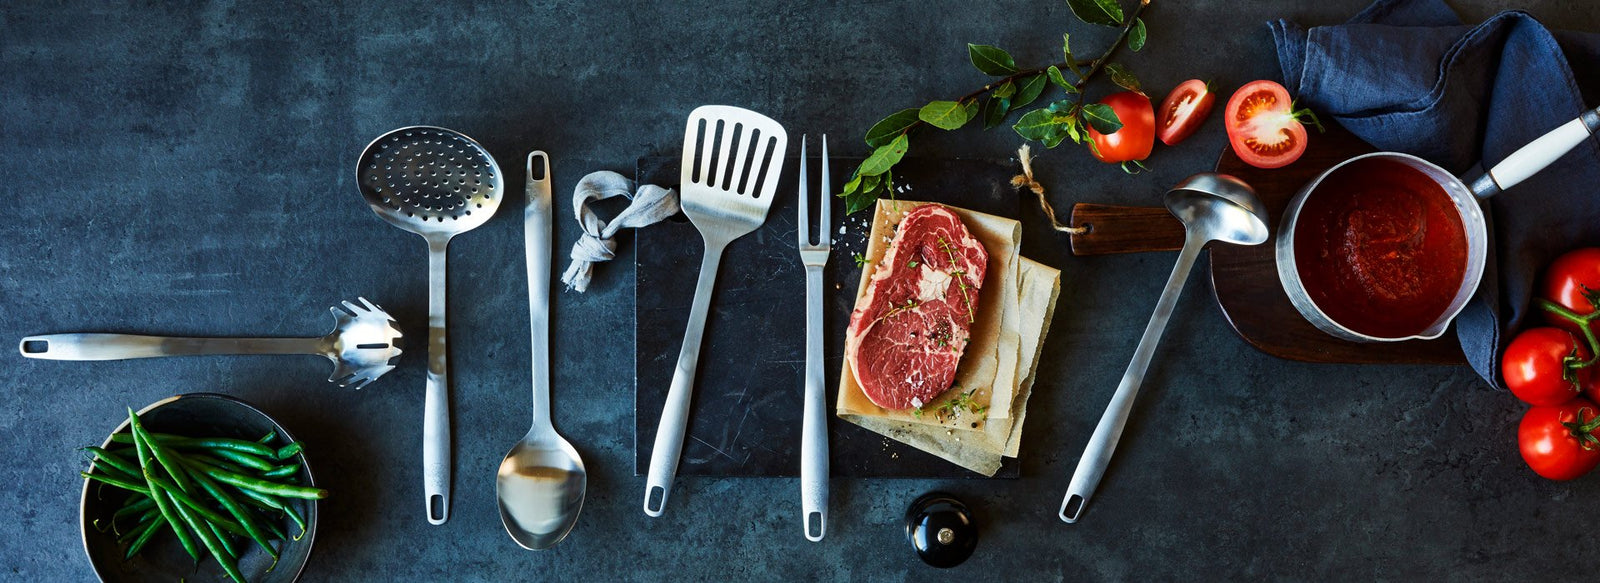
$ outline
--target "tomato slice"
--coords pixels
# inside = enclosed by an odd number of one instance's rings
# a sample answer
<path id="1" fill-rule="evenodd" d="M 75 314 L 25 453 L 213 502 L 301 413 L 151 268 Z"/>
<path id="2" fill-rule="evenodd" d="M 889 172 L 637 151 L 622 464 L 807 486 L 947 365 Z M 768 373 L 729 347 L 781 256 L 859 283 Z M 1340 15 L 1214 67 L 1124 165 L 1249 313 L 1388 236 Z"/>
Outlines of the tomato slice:
<path id="1" fill-rule="evenodd" d="M 1292 163 L 1304 153 L 1307 143 L 1307 131 L 1298 119 L 1287 90 L 1278 83 L 1267 80 L 1259 80 L 1247 84 L 1234 93 L 1227 105 L 1225 112 L 1226 129 L 1233 149 L 1238 156 L 1250 165 L 1261 168 L 1278 168 Z"/>
<path id="2" fill-rule="evenodd" d="M 1162 102 L 1157 112 L 1157 137 L 1168 146 L 1176 145 L 1194 133 L 1208 116 L 1215 101 L 1215 96 L 1206 83 L 1198 79 L 1192 79 L 1179 84 Z"/>

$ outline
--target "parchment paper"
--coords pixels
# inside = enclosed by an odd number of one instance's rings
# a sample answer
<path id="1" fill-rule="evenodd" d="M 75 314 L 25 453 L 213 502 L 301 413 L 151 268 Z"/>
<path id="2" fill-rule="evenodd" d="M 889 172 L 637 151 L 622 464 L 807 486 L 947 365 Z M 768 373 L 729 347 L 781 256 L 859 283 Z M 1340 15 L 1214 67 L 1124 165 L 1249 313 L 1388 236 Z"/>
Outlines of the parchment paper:
<path id="1" fill-rule="evenodd" d="M 1019 449 L 1022 421 L 1025 417 L 1027 400 L 1030 395 L 1039 354 L 1059 295 L 1059 271 L 1024 258 L 1018 263 L 1021 288 L 1020 306 L 1025 324 L 1022 331 L 1024 353 L 1018 358 L 1023 381 L 1017 398 L 1013 399 L 1013 416 L 1016 420 L 1005 439 L 995 440 L 987 432 L 966 431 L 868 416 L 839 414 L 841 418 L 885 436 L 907 444 L 980 474 L 991 476 L 1000 468 L 1002 455 L 1015 458 Z"/>
<path id="2" fill-rule="evenodd" d="M 859 388 L 849 361 L 842 369 L 837 411 L 840 416 L 870 417 L 983 434 L 992 424 L 1002 437 L 1010 432 L 1012 397 L 1017 384 L 1017 366 L 1020 346 L 1017 266 L 1021 224 L 1014 220 L 949 206 L 988 252 L 989 260 L 984 281 L 978 297 L 978 312 L 972 327 L 970 340 L 958 366 L 953 387 L 921 408 L 920 416 L 915 410 L 888 410 L 873 404 Z M 869 267 L 864 269 L 855 300 L 860 301 L 890 244 L 896 226 L 908 211 L 927 202 L 879 200 L 877 204 L 865 256 Z M 983 410 L 985 415 L 974 415 L 970 410 L 954 410 L 947 416 L 934 414 L 943 404 L 971 390 L 971 409 Z"/>
<path id="3" fill-rule="evenodd" d="M 842 370 L 837 410 L 838 417 L 923 450 L 978 473 L 992 476 L 999 468 L 1002 455 L 1015 457 L 1020 445 L 1020 424 L 1033 383 L 1033 373 L 1059 291 L 1059 271 L 1019 256 L 1020 225 L 1017 221 L 949 206 L 983 245 L 991 257 L 970 341 L 958 367 L 955 386 L 924 407 L 920 416 L 910 411 L 891 411 L 876 406 L 861 392 L 848 360 Z M 880 200 L 876 210 L 865 258 L 875 267 L 886 252 L 900 217 L 925 202 Z M 941 405 L 971 389 L 976 389 L 971 398 L 973 408 L 983 410 L 982 418 L 968 410 L 954 409 L 950 415 L 935 415 Z M 874 269 L 864 269 L 857 295 L 858 302 L 865 293 Z"/>

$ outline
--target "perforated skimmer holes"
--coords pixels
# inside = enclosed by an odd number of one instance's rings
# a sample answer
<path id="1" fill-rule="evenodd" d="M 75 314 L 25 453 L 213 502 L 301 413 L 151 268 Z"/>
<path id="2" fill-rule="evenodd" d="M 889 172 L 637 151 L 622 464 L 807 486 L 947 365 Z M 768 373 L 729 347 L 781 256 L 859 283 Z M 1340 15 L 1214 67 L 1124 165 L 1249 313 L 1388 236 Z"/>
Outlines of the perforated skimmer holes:
<path id="1" fill-rule="evenodd" d="M 361 172 L 362 187 L 376 194 L 383 204 L 409 216 L 441 221 L 459 219 L 481 209 L 497 188 L 499 179 L 488 154 L 460 134 L 436 130 L 416 129 L 395 133 L 382 140 L 363 163 Z"/>

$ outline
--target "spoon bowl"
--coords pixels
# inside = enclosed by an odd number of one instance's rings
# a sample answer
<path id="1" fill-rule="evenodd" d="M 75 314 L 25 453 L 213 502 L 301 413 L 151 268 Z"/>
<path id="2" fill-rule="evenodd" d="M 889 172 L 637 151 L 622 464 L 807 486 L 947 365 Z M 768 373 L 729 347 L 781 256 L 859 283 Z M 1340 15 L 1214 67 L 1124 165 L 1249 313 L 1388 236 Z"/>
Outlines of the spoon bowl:
<path id="1" fill-rule="evenodd" d="M 508 452 L 500 465 L 497 477 L 497 493 L 502 521 L 509 535 L 524 549 L 539 550 L 550 548 L 565 538 L 575 524 L 585 498 L 586 484 L 586 470 L 580 457 L 571 444 L 552 431 L 546 432 L 532 430 Z"/>
<path id="2" fill-rule="evenodd" d="M 1224 174 L 1202 173 L 1190 177 L 1167 192 L 1163 201 L 1171 213 L 1185 224 L 1186 232 L 1199 232 L 1209 241 L 1218 241 L 1241 245 L 1254 245 L 1264 243 L 1269 235 L 1265 210 L 1251 187 L 1239 179 Z"/>

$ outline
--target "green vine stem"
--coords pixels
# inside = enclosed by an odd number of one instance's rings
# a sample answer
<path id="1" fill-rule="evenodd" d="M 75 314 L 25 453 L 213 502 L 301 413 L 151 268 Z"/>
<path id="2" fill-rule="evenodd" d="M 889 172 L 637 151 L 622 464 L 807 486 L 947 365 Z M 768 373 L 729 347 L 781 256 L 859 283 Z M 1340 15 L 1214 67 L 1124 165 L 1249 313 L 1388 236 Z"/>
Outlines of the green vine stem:
<path id="1" fill-rule="evenodd" d="M 1537 305 L 1545 311 L 1577 324 L 1582 331 L 1590 351 L 1590 357 L 1587 361 L 1577 362 L 1576 358 L 1569 357 L 1567 368 L 1574 370 L 1585 368 L 1600 362 L 1600 341 L 1592 329 L 1590 323 L 1600 319 L 1600 310 L 1593 311 L 1586 315 L 1580 315 L 1561 305 L 1544 298 L 1536 298 Z"/>
<path id="2" fill-rule="evenodd" d="M 1126 23 L 1121 29 L 1116 39 L 1100 57 L 1092 61 L 1090 69 L 1085 74 L 1078 76 L 1080 85 L 1099 73 L 1110 59 L 1125 43 L 1128 36 L 1144 11 L 1150 4 L 1152 0 L 1141 0 L 1127 18 Z M 1082 106 L 1086 95 L 1081 90 L 1078 94 L 1078 105 Z"/>

